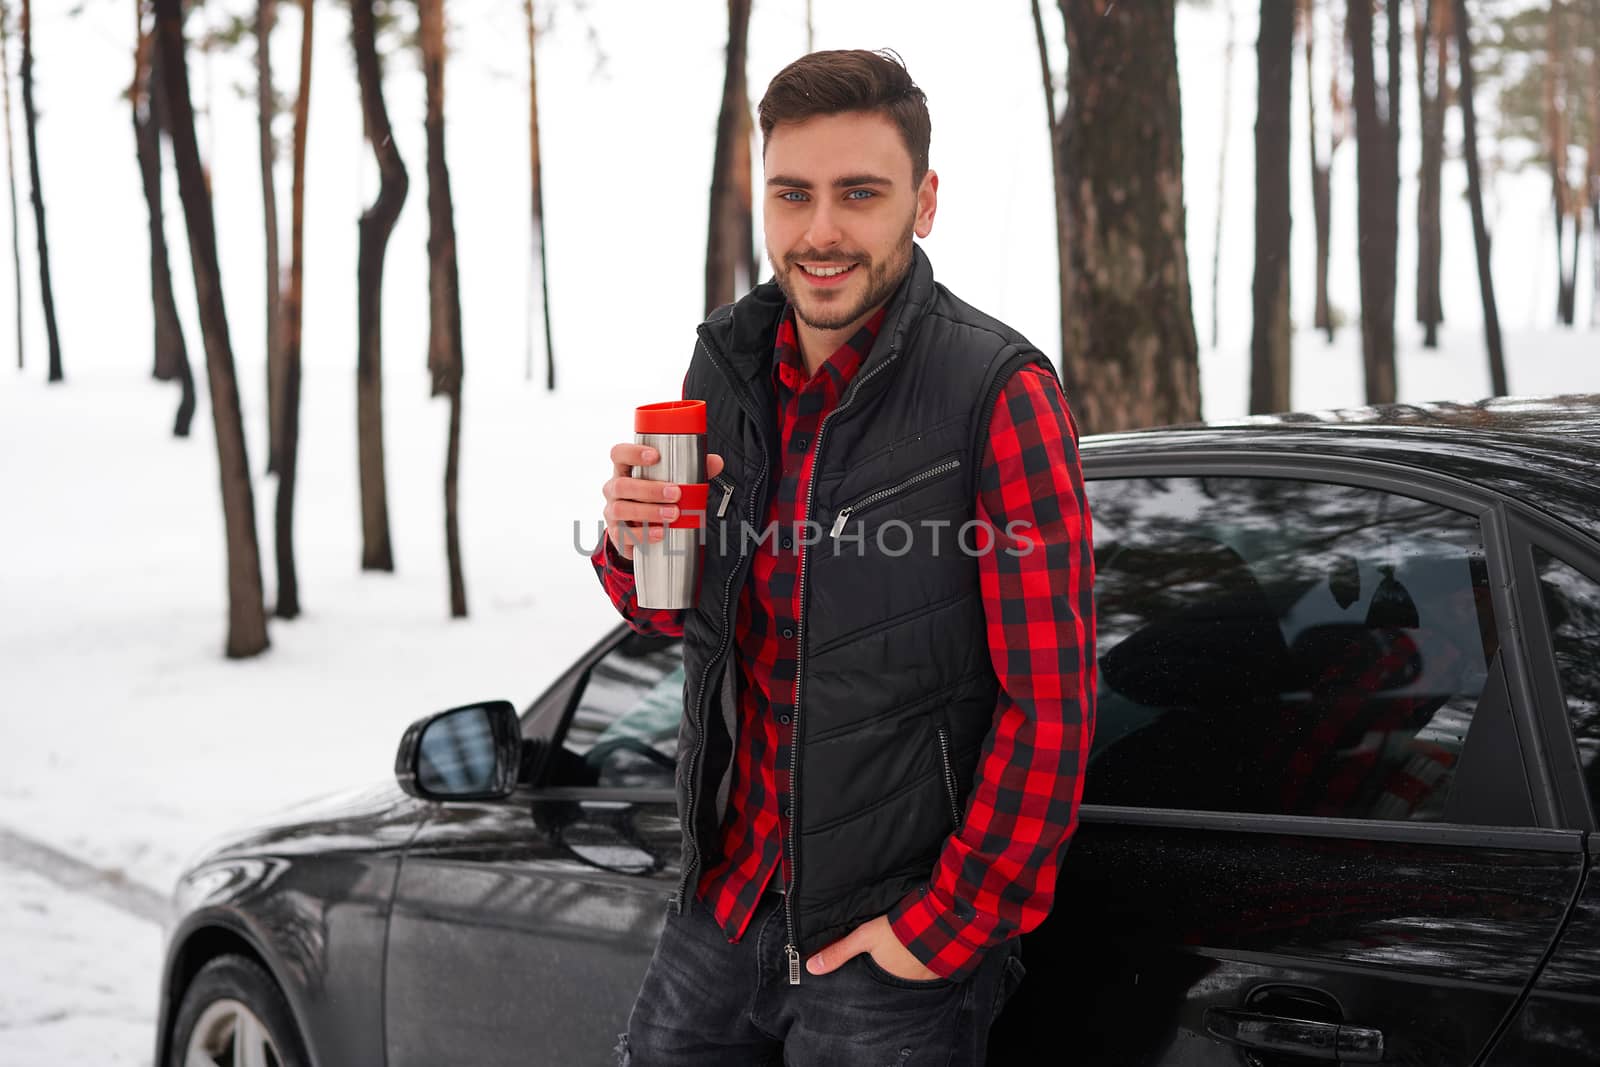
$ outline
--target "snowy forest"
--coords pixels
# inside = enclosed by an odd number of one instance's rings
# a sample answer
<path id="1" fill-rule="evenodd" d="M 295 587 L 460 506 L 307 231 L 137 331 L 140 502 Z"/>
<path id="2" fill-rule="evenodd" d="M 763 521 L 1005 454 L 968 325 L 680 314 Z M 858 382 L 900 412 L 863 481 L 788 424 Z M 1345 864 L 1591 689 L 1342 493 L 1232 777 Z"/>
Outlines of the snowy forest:
<path id="1" fill-rule="evenodd" d="M 9 705 L 0 796 L 60 853 L 154 893 L 205 835 L 315 789 L 383 775 L 398 727 L 424 711 L 484 696 L 529 697 L 611 618 L 582 554 L 595 545 L 604 447 L 627 436 L 632 405 L 675 396 L 701 316 L 765 279 L 754 106 L 776 70 L 810 48 L 895 47 L 929 95 L 942 195 L 939 228 L 925 246 L 953 291 L 1020 328 L 1054 360 L 1085 434 L 1293 410 L 1600 391 L 1600 0 L 1010 0 L 994 4 L 753 0 L 677 7 L 573 0 L 0 0 L 0 81 L 6 115 L 9 269 L 0 269 L 15 369 L 0 375 L 7 620 L 0 644 Z M 2 863 L 5 937 L 52 948 L 0 987 L 1 1062 L 147 1062 L 158 931 L 120 909 L 62 912 L 80 932 L 59 945 L 27 916 L 52 908 L 50 882 Z M 110 783 L 130 800 L 113 820 L 99 798 L 65 798 L 60 776 Z M 76 976 L 110 936 L 131 947 L 88 995 Z M 77 745 L 83 715 L 103 744 Z"/>
<path id="2" fill-rule="evenodd" d="M 1312 325 L 1332 338 L 1345 319 L 1359 330 L 1365 401 L 1396 402 L 1402 127 L 1411 126 L 1422 145 L 1412 223 L 1415 319 L 1433 349 L 1443 320 L 1441 186 L 1447 154 L 1465 163 L 1471 233 L 1450 233 L 1453 254 L 1476 259 L 1484 352 L 1494 396 L 1510 393 L 1484 202 L 1484 157 L 1547 168 L 1557 286 L 1553 321 L 1576 328 L 1581 255 L 1600 265 L 1600 1 L 1511 2 L 1262 0 L 1255 43 L 1254 234 L 1248 385 L 1250 413 L 1291 408 L 1291 131 L 1295 82 L 1300 79 L 1316 242 Z M 262 0 L 249 11 L 223 11 L 220 0 L 136 0 L 126 102 L 148 223 L 151 376 L 178 389 L 172 434 L 189 437 L 197 409 L 195 362 L 201 361 L 219 467 L 227 550 L 228 656 L 249 657 L 269 647 L 267 616 L 293 621 L 301 612 L 294 528 L 303 384 L 306 164 L 317 3 Z M 1202 417 L 1195 291 L 1211 301 L 1209 323 L 1216 346 L 1221 209 L 1209 273 L 1192 261 L 1184 193 L 1184 156 L 1229 146 L 1184 145 L 1175 5 L 1062 1 L 1053 26 L 1031 0 L 1053 187 L 1060 336 L 1051 339 L 1068 392 L 1088 433 L 1195 421 Z M 458 504 L 465 344 L 445 107 L 446 61 L 471 62 L 448 45 L 446 0 L 353 0 L 343 41 L 354 78 L 317 91 L 356 95 L 378 185 L 357 221 L 355 377 L 362 571 L 393 571 L 385 460 L 382 313 L 387 246 L 408 197 L 426 206 L 426 362 L 431 392 L 449 407 L 443 492 L 450 615 L 468 615 Z M 235 213 L 219 221 L 211 196 L 209 110 L 198 110 L 189 70 L 221 53 L 253 59 L 264 260 L 260 339 L 230 332 L 218 249 L 245 220 Z M 751 189 L 756 151 L 748 68 L 751 0 L 728 0 L 722 90 L 715 112 L 704 250 L 705 310 L 738 297 L 762 275 Z M 0 13 L 9 94 L 11 38 L 16 38 L 27 174 L 19 180 L 10 125 L 7 136 L 16 307 L 36 298 L 46 344 L 35 355 L 51 382 L 70 387 L 56 311 L 34 91 L 36 51 L 31 0 Z M 550 279 L 562 269 L 545 244 L 545 213 L 576 210 L 544 196 L 538 62 L 542 12 L 524 0 L 527 169 L 522 218 L 530 253 L 527 317 L 543 328 L 527 345 L 525 375 L 557 390 Z M 1357 230 L 1359 301 L 1337 310 L 1328 297 L 1334 158 L 1345 144 L 1355 159 L 1354 203 L 1339 206 Z M 419 65 L 425 86 L 424 151 L 408 163 L 394 139 L 383 72 L 398 62 Z M 265 482 L 257 482 L 246 444 L 235 354 L 242 344 L 265 353 Z M 1247 61 L 1234 0 L 1215 0 L 1209 13 L 1228 22 L 1222 80 Z M 255 521 L 258 491 L 270 494 L 275 589 L 265 588 Z M 201 352 L 191 359 L 174 286 L 192 282 Z M 34 292 L 25 298 L 18 182 L 31 209 Z M 167 217 L 190 260 L 193 279 L 174 276 Z M 272 48 L 280 6 L 294 14 L 293 48 Z M 31 344 L 16 314 L 16 366 L 25 371 Z M 1600 314 L 1600 269 L 1590 266 L 1589 320 Z M 815 12 L 806 4 L 806 41 L 815 40 Z M 603 58 L 605 40 L 591 30 L 586 44 Z M 1460 136 L 1447 147 L 1445 129 L 1458 114 Z M 289 210 L 278 204 L 285 169 Z M 100 13 L 80 3 L 74 18 Z"/>

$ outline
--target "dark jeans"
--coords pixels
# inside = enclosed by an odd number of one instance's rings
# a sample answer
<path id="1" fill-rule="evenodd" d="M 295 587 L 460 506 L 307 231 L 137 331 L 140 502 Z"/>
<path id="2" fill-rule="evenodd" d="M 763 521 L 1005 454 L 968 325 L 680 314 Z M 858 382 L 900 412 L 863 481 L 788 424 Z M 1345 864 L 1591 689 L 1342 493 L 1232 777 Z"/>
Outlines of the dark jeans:
<path id="1" fill-rule="evenodd" d="M 704 904 L 695 899 L 681 916 L 671 909 L 618 1049 L 622 1067 L 749 1067 L 780 1064 L 795 1067 L 981 1067 L 990 1025 L 1024 974 L 1014 939 L 989 951 L 972 975 L 962 980 L 911 981 L 887 974 L 864 952 L 825 976 L 803 972 L 800 985 L 789 985 L 781 894 L 769 892 L 763 897 L 741 942 L 730 944 Z"/>

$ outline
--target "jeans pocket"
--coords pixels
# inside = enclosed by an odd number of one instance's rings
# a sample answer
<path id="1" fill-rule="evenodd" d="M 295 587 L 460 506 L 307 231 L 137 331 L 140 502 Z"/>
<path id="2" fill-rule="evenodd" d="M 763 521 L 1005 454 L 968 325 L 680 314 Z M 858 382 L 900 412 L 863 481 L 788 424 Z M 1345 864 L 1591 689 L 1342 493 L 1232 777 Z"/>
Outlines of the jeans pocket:
<path id="1" fill-rule="evenodd" d="M 862 952 L 858 956 L 869 976 L 877 983 L 898 989 L 919 990 L 945 990 L 956 984 L 950 979 L 939 977 L 931 979 L 905 979 L 892 974 L 877 964 L 869 952 Z"/>
<path id="2" fill-rule="evenodd" d="M 991 1022 L 999 1017 L 1005 1006 L 1025 978 L 1026 968 L 1017 953 L 1013 952 L 1006 960 L 997 987 Z"/>

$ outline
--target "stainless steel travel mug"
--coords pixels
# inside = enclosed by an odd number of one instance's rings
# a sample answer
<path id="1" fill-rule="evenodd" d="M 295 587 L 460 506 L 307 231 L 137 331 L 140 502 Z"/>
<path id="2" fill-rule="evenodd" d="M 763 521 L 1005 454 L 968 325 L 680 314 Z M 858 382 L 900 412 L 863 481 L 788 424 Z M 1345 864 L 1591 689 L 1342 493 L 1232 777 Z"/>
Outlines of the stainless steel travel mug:
<path id="1" fill-rule="evenodd" d="M 633 468 L 632 477 L 676 483 L 680 486 L 679 517 L 667 525 L 663 540 L 650 542 L 642 529 L 633 556 L 637 601 L 640 607 L 655 609 L 690 608 L 697 600 L 702 548 L 700 533 L 706 508 L 706 410 L 704 401 L 674 401 L 637 407 L 635 414 L 635 442 L 656 448 L 659 458 L 655 464 Z"/>

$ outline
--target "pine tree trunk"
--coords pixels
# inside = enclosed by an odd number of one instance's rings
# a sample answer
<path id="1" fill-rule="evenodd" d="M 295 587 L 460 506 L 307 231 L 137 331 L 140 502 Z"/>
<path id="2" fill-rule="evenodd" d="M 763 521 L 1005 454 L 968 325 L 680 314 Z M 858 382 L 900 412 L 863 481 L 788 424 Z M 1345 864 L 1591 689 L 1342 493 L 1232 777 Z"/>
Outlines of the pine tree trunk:
<path id="1" fill-rule="evenodd" d="M 1226 39 L 1223 62 L 1221 110 L 1221 130 L 1218 140 L 1218 159 L 1211 271 L 1211 348 L 1218 348 L 1220 334 L 1219 323 L 1220 265 L 1224 216 L 1225 191 L 1228 151 L 1231 138 L 1231 90 L 1236 42 L 1236 13 L 1233 0 L 1224 0 L 1226 7 Z"/>
<path id="2" fill-rule="evenodd" d="M 708 315 L 717 307 L 730 302 L 738 296 L 736 273 L 748 259 L 750 253 L 738 247 L 741 235 L 747 231 L 740 221 L 735 176 L 739 155 L 736 144 L 747 118 L 746 59 L 751 0 L 728 0 L 729 31 L 723 92 L 717 125 L 709 203 L 705 283 L 705 311 Z"/>
<path id="3" fill-rule="evenodd" d="M 1590 209 L 1591 214 L 1590 237 L 1591 263 L 1591 280 L 1592 286 L 1590 310 L 1590 328 L 1600 328 L 1600 176 L 1590 178 L 1591 187 L 1597 190 L 1592 194 Z M 1590 150 L 1592 158 L 1594 153 L 1600 152 L 1600 138 L 1596 138 L 1594 145 Z"/>
<path id="4" fill-rule="evenodd" d="M 23 0 L 21 14 L 22 57 L 21 74 L 31 187 L 31 199 L 35 220 L 42 301 L 48 340 L 48 381 L 59 382 L 64 380 L 60 343 L 55 314 L 49 263 L 48 245 L 38 157 L 36 129 L 37 122 L 33 96 L 31 10 L 31 0 Z"/>
<path id="5" fill-rule="evenodd" d="M 1069 202 L 1063 169 L 1063 149 L 1060 115 L 1055 99 L 1054 78 L 1039 4 L 1039 0 L 1031 0 L 1031 4 L 1045 98 L 1052 167 L 1056 233 L 1056 248 L 1058 265 L 1059 351 L 1065 348 L 1069 308 L 1066 284 L 1067 272 Z"/>
<path id="6" fill-rule="evenodd" d="M 188 437 L 195 417 L 195 383 L 194 364 L 189 359 L 189 347 L 184 340 L 178 318 L 178 311 L 174 305 L 171 327 L 178 356 L 178 413 L 173 418 L 173 437 Z M 160 71 L 161 50 L 157 38 L 153 34 L 150 43 L 150 104 L 155 107 L 155 122 L 170 146 L 173 141 L 173 114 L 166 98 L 166 77 Z M 166 271 L 166 291 L 171 295 L 171 270 Z M 162 223 L 162 248 L 165 255 L 166 241 L 166 223 Z M 205 192 L 211 192 L 209 183 Z"/>
<path id="7" fill-rule="evenodd" d="M 268 437 L 267 471 L 272 474 L 280 469 L 279 458 L 281 446 L 282 397 L 285 386 L 281 332 L 282 320 L 279 233 L 274 176 L 276 151 L 271 127 L 276 108 L 271 71 L 270 35 L 276 20 L 276 0 L 258 0 L 255 20 L 259 155 L 264 214 L 266 306 L 265 352 Z"/>
<path id="8" fill-rule="evenodd" d="M 184 438 L 189 436 L 197 404 L 197 396 L 192 363 L 188 355 L 174 301 L 168 326 L 173 338 L 172 344 L 177 354 L 177 370 L 180 387 L 180 402 L 174 418 L 174 436 Z M 152 36 L 151 61 L 151 76 L 162 80 L 152 80 L 149 97 L 153 106 L 157 128 L 171 142 L 171 117 L 164 77 L 160 75 L 157 62 L 160 52 Z M 163 273 L 168 301 L 172 302 L 173 293 L 169 262 Z M 163 257 L 167 258 L 164 221 L 162 227 L 162 243 Z"/>
<path id="9" fill-rule="evenodd" d="M 465 618 L 468 614 L 462 559 L 459 513 L 459 479 L 462 414 L 462 391 L 458 382 L 450 394 L 450 405 L 445 478 L 446 526 L 446 542 L 451 614 L 452 618 Z"/>
<path id="10" fill-rule="evenodd" d="M 463 365 L 463 348 L 453 211 L 444 141 L 444 0 L 419 0 L 420 32 L 427 99 L 426 127 L 429 212 L 430 310 L 429 363 L 433 395 L 446 395 L 451 403 L 445 479 L 446 541 L 452 617 L 466 617 L 467 607 L 459 531 L 458 483 Z"/>
<path id="11" fill-rule="evenodd" d="M 360 217 L 358 257 L 358 363 L 357 376 L 358 458 L 362 531 L 362 570 L 393 572 L 394 566 L 387 505 L 382 406 L 382 283 L 387 245 L 408 192 L 409 177 L 394 141 L 382 90 L 382 74 L 376 49 L 373 0 L 352 0 L 352 36 L 365 128 L 379 167 L 380 185 L 376 200 Z"/>
<path id="12" fill-rule="evenodd" d="M 1331 188 L 1330 169 L 1327 165 L 1315 166 L 1312 172 L 1314 221 L 1317 242 L 1316 261 L 1314 327 L 1325 331 L 1328 344 L 1333 344 L 1335 332 L 1328 295 L 1328 279 L 1331 233 Z"/>
<path id="13" fill-rule="evenodd" d="M 1290 410 L 1291 347 L 1289 254 L 1290 250 L 1290 118 L 1294 25 L 1294 6 L 1279 0 L 1262 0 L 1258 49 L 1258 114 L 1255 132 L 1256 161 L 1255 264 L 1253 287 L 1253 319 L 1250 412 L 1255 415 Z"/>
<path id="14" fill-rule="evenodd" d="M 1442 261 L 1441 184 L 1448 88 L 1448 14 L 1443 0 L 1416 0 L 1418 15 L 1416 25 L 1416 54 L 1422 153 L 1417 198 L 1417 234 L 1416 321 L 1424 327 L 1424 347 L 1438 348 L 1438 327 L 1443 318 L 1440 283 Z"/>
<path id="15" fill-rule="evenodd" d="M 164 312 L 172 297 L 162 225 L 160 131 L 150 90 L 154 82 L 150 69 L 153 33 L 144 27 L 141 10 L 138 41 L 135 50 L 135 72 L 129 96 L 135 136 L 135 150 L 147 212 L 150 249 L 153 326 L 152 343 L 153 363 L 152 376 L 159 381 L 170 381 L 177 377 L 172 352 L 163 345 Z M 162 273 L 168 273 L 164 301 Z"/>
<path id="16" fill-rule="evenodd" d="M 162 212 L 162 221 L 158 222 L 157 234 L 160 239 L 160 267 L 154 271 L 158 289 L 155 299 L 155 342 L 163 349 L 170 350 L 178 375 L 178 412 L 173 417 L 173 437 L 188 437 L 194 423 L 196 404 L 194 363 L 190 363 L 189 352 L 173 291 L 173 276 L 166 246 L 165 197 L 160 196 L 160 171 L 157 171 L 157 210 Z M 153 28 L 150 37 L 149 69 L 146 73 L 150 114 L 154 121 L 156 137 L 152 138 L 155 161 L 160 166 L 160 134 L 165 134 L 167 142 L 171 143 L 171 110 L 166 103 L 166 80 L 160 69 L 160 51 Z M 148 8 L 147 0 L 141 0 L 141 8 Z"/>
<path id="17" fill-rule="evenodd" d="M 542 146 L 539 121 L 538 84 L 536 56 L 537 50 L 537 35 L 533 0 L 525 0 L 524 7 L 527 29 L 529 64 L 530 169 L 532 258 L 540 277 L 546 363 L 546 391 L 555 390 L 555 365 L 550 301 L 547 239 L 543 199 L 542 164 Z M 532 378 L 531 343 L 527 377 Z"/>
<path id="18" fill-rule="evenodd" d="M 743 254 L 743 260 L 736 260 L 736 291 L 741 294 L 755 287 L 759 282 L 754 226 L 754 212 L 752 178 L 753 168 L 752 146 L 754 135 L 754 121 L 746 94 L 742 100 L 739 132 L 734 142 L 733 180 L 734 188 L 735 216 L 738 225 L 735 232 L 736 252 Z"/>
<path id="19" fill-rule="evenodd" d="M 17 354 L 18 370 L 24 369 L 24 335 L 21 309 L 23 305 L 22 266 L 20 255 L 20 219 L 17 201 L 9 69 L 9 6 L 4 0 L 0 0 L 0 96 L 3 100 L 11 226 L 11 231 L 14 271 L 14 299 Z"/>
<path id="20" fill-rule="evenodd" d="M 181 385 L 180 403 L 174 422 L 174 436 L 188 437 L 196 402 L 193 379 L 175 300 L 165 235 L 161 169 L 161 134 L 166 122 L 159 71 L 155 70 L 154 32 L 143 27 L 146 4 L 141 1 L 139 5 L 140 36 L 136 51 L 136 66 L 132 97 L 137 156 L 149 220 L 153 322 L 153 377 L 162 381 L 178 380 Z"/>
<path id="21" fill-rule="evenodd" d="M 1576 314 L 1577 285 L 1583 230 L 1583 207 L 1580 200 L 1574 200 L 1571 207 L 1572 239 L 1569 249 L 1570 262 L 1565 270 L 1561 298 L 1561 323 L 1569 328 L 1575 326 Z"/>
<path id="22" fill-rule="evenodd" d="M 1473 71 L 1470 18 L 1466 0 L 1453 0 L 1459 79 L 1459 98 L 1463 122 L 1463 150 L 1468 172 L 1468 194 L 1472 217 L 1482 303 L 1486 345 L 1490 366 L 1492 395 L 1506 395 L 1509 391 L 1491 269 L 1490 242 L 1484 213 L 1481 168 L 1478 154 L 1475 97 L 1475 80 Z"/>
<path id="23" fill-rule="evenodd" d="M 1568 205 L 1566 173 L 1568 134 L 1565 111 L 1557 102 L 1566 96 L 1566 73 L 1568 54 L 1560 0 L 1552 0 L 1546 17 L 1547 43 L 1543 81 L 1545 112 L 1546 151 L 1552 180 L 1552 201 L 1555 218 L 1558 295 L 1557 322 L 1571 327 L 1575 318 L 1575 306 L 1578 232 L 1573 233 L 1572 269 L 1569 273 L 1566 260 L 1565 225 L 1570 214 L 1576 223 L 1582 216 Z"/>
<path id="24" fill-rule="evenodd" d="M 1201 405 L 1197 352 L 1185 242 L 1180 99 L 1175 40 L 1174 0 L 1111 4 L 1106 0 L 1060 0 L 1068 47 L 1068 98 L 1063 124 L 1063 170 L 1070 199 L 1067 287 L 1070 315 L 1061 365 L 1085 434 L 1199 420 Z"/>
<path id="25" fill-rule="evenodd" d="M 1328 276 L 1331 230 L 1331 195 L 1330 178 L 1331 156 L 1338 143 L 1338 55 L 1337 40 L 1333 44 L 1335 60 L 1330 65 L 1330 125 L 1329 158 L 1322 157 L 1314 89 L 1315 10 L 1311 0 L 1304 0 L 1304 44 L 1310 163 L 1315 243 L 1315 278 L 1313 327 L 1326 332 L 1328 343 L 1334 342 L 1334 332 L 1328 295 Z"/>
<path id="26" fill-rule="evenodd" d="M 1398 0 L 1385 0 L 1390 33 L 1390 79 L 1385 87 L 1388 106 L 1380 114 L 1373 51 L 1373 14 L 1370 0 L 1348 0 L 1347 24 L 1352 51 L 1357 138 L 1359 262 L 1363 351 L 1367 402 L 1371 404 L 1393 403 L 1397 397 L 1395 350 L 1396 257 L 1398 230 L 1398 190 L 1397 115 L 1400 87 L 1394 72 L 1398 67 Z"/>
<path id="27" fill-rule="evenodd" d="M 304 244 L 305 163 L 314 35 L 313 0 L 301 0 L 301 40 L 299 85 L 295 104 L 292 159 L 291 256 L 288 285 L 283 302 L 283 392 L 280 398 L 281 432 L 275 522 L 275 551 L 279 587 L 274 611 L 278 618 L 295 619 L 301 613 L 293 541 L 293 524 L 298 458 L 298 431 L 301 393 Z"/>
<path id="28" fill-rule="evenodd" d="M 229 608 L 226 654 L 231 658 L 252 656 L 268 648 L 268 641 L 252 490 L 235 373 L 220 276 L 211 201 L 200 162 L 188 82 L 182 22 L 182 0 L 155 0 L 157 39 L 156 69 L 162 73 L 162 88 L 170 120 L 168 127 L 189 240 L 206 359 L 226 534 Z"/>
<path id="29" fill-rule="evenodd" d="M 1589 73 L 1590 127 L 1587 149 L 1587 185 L 1590 204 L 1590 217 L 1591 283 L 1590 326 L 1600 328 L 1600 44 L 1591 49 Z M 1600 32 L 1600 19 L 1591 25 L 1592 30 Z"/>
<path id="30" fill-rule="evenodd" d="M 157 96 L 159 89 L 159 73 L 152 70 L 154 32 L 143 30 L 137 50 L 133 105 L 137 155 L 149 220 L 153 317 L 153 377 L 167 382 L 180 377 L 180 364 L 188 361 L 173 291 L 164 227 L 164 210 L 161 179 L 161 110 Z"/>

